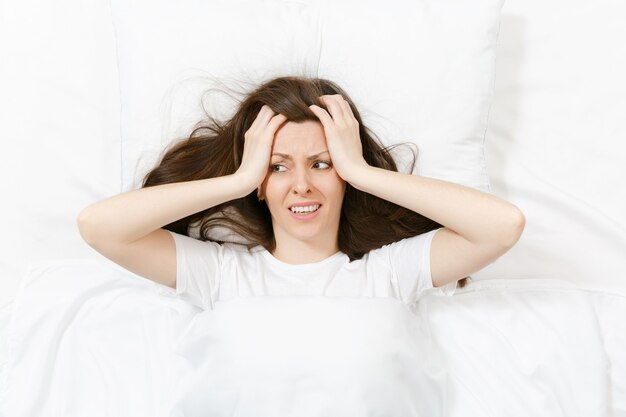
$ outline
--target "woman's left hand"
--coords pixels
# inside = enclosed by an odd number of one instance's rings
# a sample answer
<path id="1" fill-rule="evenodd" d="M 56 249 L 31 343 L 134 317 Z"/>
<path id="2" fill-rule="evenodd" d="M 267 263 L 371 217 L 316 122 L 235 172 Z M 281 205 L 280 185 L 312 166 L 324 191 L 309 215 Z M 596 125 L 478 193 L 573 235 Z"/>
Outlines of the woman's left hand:
<path id="1" fill-rule="evenodd" d="M 353 114 L 349 104 L 341 95 L 324 95 L 319 98 L 322 103 L 329 109 L 330 114 L 324 109 L 315 105 L 308 106 L 323 124 L 327 144 L 333 166 L 341 178 L 348 182 L 353 178 L 358 175 L 359 170 L 368 166 L 363 156 L 362 148 L 359 131 L 359 124 Z"/>

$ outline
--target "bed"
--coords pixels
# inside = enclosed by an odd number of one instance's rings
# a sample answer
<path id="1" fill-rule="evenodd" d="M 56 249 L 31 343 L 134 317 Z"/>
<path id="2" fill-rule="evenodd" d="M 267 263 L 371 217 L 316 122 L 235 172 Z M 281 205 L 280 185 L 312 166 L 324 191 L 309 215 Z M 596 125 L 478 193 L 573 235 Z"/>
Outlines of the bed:
<path id="1" fill-rule="evenodd" d="M 62 7 L 37 0 L 0 3 L 0 114 L 6 158 L 1 165 L 4 225 L 0 258 L 0 416 L 196 416 L 218 403 L 224 416 L 404 415 L 408 408 L 414 416 L 626 416 L 626 197 L 619 179 L 626 177 L 623 115 L 626 111 L 626 51 L 623 47 L 625 4 L 607 0 L 592 2 L 475 0 L 471 5 L 451 0 L 405 2 L 284 0 L 242 1 L 70 2 Z M 205 110 L 226 117 L 237 97 L 218 92 L 249 86 L 270 76 L 298 73 L 331 78 L 350 91 L 369 127 L 386 142 L 414 142 L 419 148 L 417 174 L 441 178 L 492 193 L 516 204 L 527 217 L 523 236 L 512 250 L 473 276 L 465 288 L 430 288 L 409 306 L 392 299 L 350 299 L 319 297 L 256 297 L 219 303 L 213 311 L 204 311 L 177 296 L 176 291 L 126 271 L 90 249 L 80 238 L 74 221 L 80 209 L 93 202 L 136 187 L 167 144 L 185 135 Z M 384 384 L 400 374 L 404 384 Z M 245 390 L 228 385 L 245 380 Z"/>

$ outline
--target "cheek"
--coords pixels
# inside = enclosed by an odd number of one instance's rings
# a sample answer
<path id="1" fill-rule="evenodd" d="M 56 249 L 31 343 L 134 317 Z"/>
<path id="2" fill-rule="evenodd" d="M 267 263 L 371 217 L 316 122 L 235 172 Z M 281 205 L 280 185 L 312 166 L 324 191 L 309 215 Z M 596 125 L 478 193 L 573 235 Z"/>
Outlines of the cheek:
<path id="1" fill-rule="evenodd" d="M 268 205 L 271 205 L 273 203 L 280 204 L 285 192 L 285 187 L 284 180 L 276 176 L 270 176 L 264 181 L 262 189 L 267 200 Z"/>
<path id="2" fill-rule="evenodd" d="M 334 182 L 334 186 L 338 193 L 343 194 L 345 191 L 346 186 L 346 182 L 337 174 L 335 173 L 334 179 L 333 184 Z"/>
<path id="3" fill-rule="evenodd" d="M 332 198 L 337 203 L 341 203 L 345 192 L 345 182 L 337 179 L 333 179 L 326 184 L 327 196 Z"/>

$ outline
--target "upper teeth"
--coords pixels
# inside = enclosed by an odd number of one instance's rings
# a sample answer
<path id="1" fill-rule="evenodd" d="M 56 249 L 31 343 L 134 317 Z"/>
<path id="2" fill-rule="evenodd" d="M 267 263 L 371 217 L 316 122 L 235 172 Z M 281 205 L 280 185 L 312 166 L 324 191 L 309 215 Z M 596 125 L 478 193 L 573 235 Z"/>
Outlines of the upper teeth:
<path id="1" fill-rule="evenodd" d="M 309 206 L 294 206 L 289 209 L 293 212 L 299 213 L 304 212 L 312 212 L 316 210 L 321 206 L 319 205 L 311 205 Z"/>

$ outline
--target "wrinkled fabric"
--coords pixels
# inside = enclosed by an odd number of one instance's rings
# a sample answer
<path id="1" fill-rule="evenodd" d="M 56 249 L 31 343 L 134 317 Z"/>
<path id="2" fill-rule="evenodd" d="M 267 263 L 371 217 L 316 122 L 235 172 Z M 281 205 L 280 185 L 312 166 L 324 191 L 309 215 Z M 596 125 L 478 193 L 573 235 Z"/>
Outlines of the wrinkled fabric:
<path id="1" fill-rule="evenodd" d="M 619 334 L 626 334 L 618 314 L 623 313 L 623 296 L 582 291 L 564 282 L 549 280 L 505 280 L 476 282 L 449 297 L 431 288 L 412 306 L 391 298 L 309 297 L 241 297 L 215 304 L 215 310 L 202 310 L 172 294 L 171 290 L 103 262 L 59 262 L 30 269 L 16 298 L 9 333 L 9 357 L 0 384 L 0 415 L 13 417 L 84 416 L 320 416 L 405 416 L 456 417 L 496 415 L 519 416 L 606 416 L 607 402 L 624 403 L 623 361 L 619 361 Z M 595 311 L 602 311 L 602 322 Z"/>

